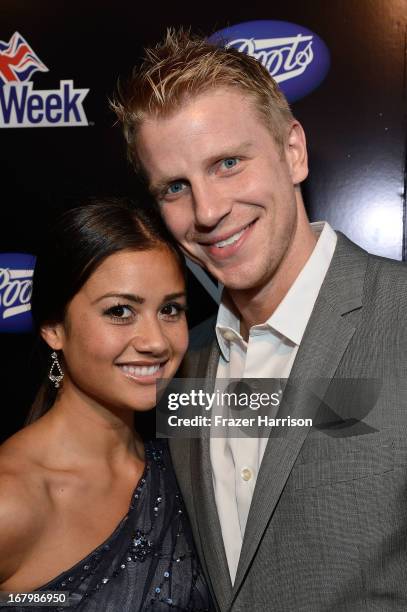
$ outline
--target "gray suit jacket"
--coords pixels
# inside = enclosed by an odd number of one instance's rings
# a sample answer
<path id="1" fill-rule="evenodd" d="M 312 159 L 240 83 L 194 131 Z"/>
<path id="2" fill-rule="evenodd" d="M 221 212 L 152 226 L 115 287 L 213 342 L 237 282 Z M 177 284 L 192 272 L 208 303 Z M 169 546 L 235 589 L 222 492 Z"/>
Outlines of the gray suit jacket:
<path id="1" fill-rule="evenodd" d="M 235 584 L 231 585 L 213 492 L 208 438 L 169 441 L 179 483 L 186 503 L 203 568 L 210 582 L 218 609 L 235 611 L 316 612 L 407 611 L 407 268 L 404 264 L 370 255 L 339 234 L 337 246 L 289 377 L 295 384 L 287 387 L 281 406 L 291 415 L 320 410 L 321 405 L 301 384 L 317 378 L 319 398 L 326 394 L 330 415 L 344 412 L 337 421 L 328 417 L 319 419 L 320 426 L 310 428 L 292 427 L 284 436 L 270 437 L 258 476 L 247 524 Z M 214 378 L 219 358 L 213 320 L 200 326 L 192 336 L 189 349 L 182 376 Z M 343 379 L 374 379 L 356 399 L 360 409 L 351 398 L 334 406 L 336 392 L 328 393 L 333 383 Z"/>

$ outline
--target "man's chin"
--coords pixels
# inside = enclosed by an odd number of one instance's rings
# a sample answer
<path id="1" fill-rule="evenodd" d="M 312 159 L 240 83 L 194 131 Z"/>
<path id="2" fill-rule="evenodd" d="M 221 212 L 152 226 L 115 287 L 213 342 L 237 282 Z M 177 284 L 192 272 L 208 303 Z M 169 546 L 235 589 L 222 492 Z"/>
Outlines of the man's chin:
<path id="1" fill-rule="evenodd" d="M 233 274 L 221 275 L 216 276 L 216 274 L 212 272 L 213 276 L 217 278 L 218 282 L 222 284 L 226 290 L 230 292 L 245 291 L 249 290 L 254 289 L 256 285 L 251 277 L 238 272 Z"/>
<path id="2" fill-rule="evenodd" d="M 222 285 L 227 289 L 231 291 L 243 291 L 253 289 L 255 288 L 256 284 L 253 279 L 253 271 L 251 265 L 244 265 L 240 264 L 235 267 L 231 266 L 230 262 L 223 262 L 223 265 L 214 265 L 212 261 L 204 258 L 200 258 L 190 254 L 184 247 L 182 250 L 189 260 L 200 267 L 213 277 L 216 281 Z"/>

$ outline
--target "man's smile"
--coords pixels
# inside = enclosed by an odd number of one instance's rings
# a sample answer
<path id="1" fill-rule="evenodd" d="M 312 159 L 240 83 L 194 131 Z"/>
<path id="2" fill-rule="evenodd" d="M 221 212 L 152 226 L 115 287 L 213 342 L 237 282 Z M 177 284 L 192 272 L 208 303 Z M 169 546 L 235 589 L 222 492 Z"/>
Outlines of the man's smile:
<path id="1" fill-rule="evenodd" d="M 225 259 L 233 255 L 235 255 L 250 234 L 257 220 L 256 219 L 237 231 L 229 232 L 221 236 L 218 236 L 209 242 L 204 243 L 199 241 L 200 246 L 213 258 L 220 259 Z"/>

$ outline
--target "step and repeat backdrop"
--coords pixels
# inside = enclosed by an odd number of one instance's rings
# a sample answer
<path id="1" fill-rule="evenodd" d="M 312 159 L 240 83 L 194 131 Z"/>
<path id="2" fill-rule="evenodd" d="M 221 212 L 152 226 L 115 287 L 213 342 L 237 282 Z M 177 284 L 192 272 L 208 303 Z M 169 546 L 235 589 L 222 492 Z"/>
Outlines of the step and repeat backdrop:
<path id="1" fill-rule="evenodd" d="M 297 0 L 253 1 L 239 7 L 229 3 L 138 3 L 125 0 L 108 1 L 2 0 L 0 30 L 0 156 L 2 184 L 0 226 L 0 402 L 2 407 L 1 434 L 2 440 L 22 425 L 38 384 L 35 343 L 31 330 L 30 301 L 33 267 L 44 229 L 57 214 L 88 196 L 125 195 L 143 198 L 143 189 L 126 160 L 122 136 L 108 105 L 119 76 L 126 77 L 142 55 L 143 47 L 161 39 L 168 26 L 184 26 L 201 35 L 219 39 L 262 62 L 282 87 L 307 134 L 311 174 L 302 188 L 311 220 L 328 220 L 331 225 L 371 252 L 396 259 L 405 259 L 406 75 L 405 53 L 407 16 L 407 0 Z M 189 274 L 191 326 L 215 312 L 220 291 L 211 278 L 191 264 Z"/>

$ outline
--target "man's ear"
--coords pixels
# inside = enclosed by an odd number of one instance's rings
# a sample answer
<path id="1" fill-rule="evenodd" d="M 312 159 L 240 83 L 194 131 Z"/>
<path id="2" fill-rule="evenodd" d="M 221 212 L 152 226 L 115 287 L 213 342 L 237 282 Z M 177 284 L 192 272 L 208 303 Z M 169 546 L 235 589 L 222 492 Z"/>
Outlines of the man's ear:
<path id="1" fill-rule="evenodd" d="M 45 324 L 40 328 L 40 332 L 41 336 L 45 342 L 49 345 L 51 349 L 55 350 L 61 350 L 63 347 L 64 331 L 62 323 L 57 323 L 53 324 Z"/>
<path id="2" fill-rule="evenodd" d="M 299 184 L 308 176 L 308 160 L 305 134 L 301 125 L 298 121 L 294 121 L 290 127 L 285 146 L 285 153 L 291 176 L 294 186 Z"/>

